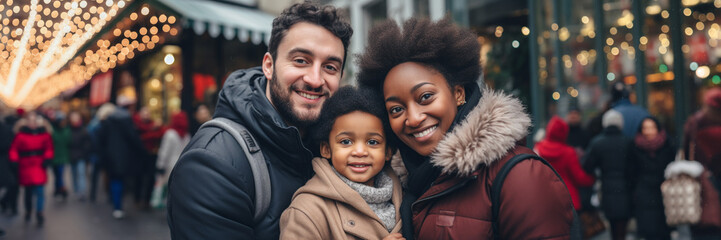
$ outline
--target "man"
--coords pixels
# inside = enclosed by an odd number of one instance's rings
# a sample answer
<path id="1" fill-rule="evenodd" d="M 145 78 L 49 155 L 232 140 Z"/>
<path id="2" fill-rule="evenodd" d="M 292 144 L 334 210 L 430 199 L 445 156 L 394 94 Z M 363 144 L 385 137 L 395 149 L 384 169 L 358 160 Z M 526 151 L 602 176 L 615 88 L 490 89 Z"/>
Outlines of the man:
<path id="1" fill-rule="evenodd" d="M 293 193 L 312 176 L 311 151 L 304 146 L 302 140 L 308 127 L 317 120 L 323 103 L 338 88 L 352 31 L 349 24 L 339 17 L 339 11 L 330 6 L 319 6 L 309 2 L 304 2 L 290 7 L 274 20 L 268 52 L 264 56 L 261 67 L 236 71 L 230 75 L 220 93 L 214 117 L 223 117 L 244 125 L 254 137 L 261 149 L 269 170 L 270 182 L 272 198 L 266 216 L 258 222 L 253 222 L 255 192 L 252 172 L 247 158 L 231 134 L 216 128 L 203 128 L 198 131 L 184 151 L 170 176 L 168 204 L 168 221 L 172 239 L 277 239 L 279 235 L 279 221 L 281 213 L 289 206 Z"/>
<path id="2" fill-rule="evenodd" d="M 646 109 L 637 105 L 632 104 L 629 98 L 630 92 L 626 84 L 621 81 L 617 81 L 611 85 L 610 93 L 611 91 L 612 108 L 620 113 L 624 120 L 624 125 L 622 131 L 625 136 L 632 139 L 635 137 L 643 119 L 650 115 Z"/>

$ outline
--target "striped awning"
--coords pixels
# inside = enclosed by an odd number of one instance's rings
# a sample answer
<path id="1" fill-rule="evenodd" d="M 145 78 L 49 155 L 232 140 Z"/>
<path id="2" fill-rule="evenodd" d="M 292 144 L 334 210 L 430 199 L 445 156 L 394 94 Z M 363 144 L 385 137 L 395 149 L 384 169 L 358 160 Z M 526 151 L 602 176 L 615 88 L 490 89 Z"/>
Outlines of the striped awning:
<path id="1" fill-rule="evenodd" d="M 157 1 L 180 14 L 184 20 L 184 27 L 192 29 L 197 34 L 202 34 L 207 31 L 211 37 L 217 37 L 222 34 L 228 40 L 238 37 L 241 41 L 246 42 L 250 41 L 255 44 L 259 44 L 263 42 L 267 45 L 269 41 L 274 16 L 257 9 L 248 8 L 236 5 L 208 0 L 157 0 Z"/>

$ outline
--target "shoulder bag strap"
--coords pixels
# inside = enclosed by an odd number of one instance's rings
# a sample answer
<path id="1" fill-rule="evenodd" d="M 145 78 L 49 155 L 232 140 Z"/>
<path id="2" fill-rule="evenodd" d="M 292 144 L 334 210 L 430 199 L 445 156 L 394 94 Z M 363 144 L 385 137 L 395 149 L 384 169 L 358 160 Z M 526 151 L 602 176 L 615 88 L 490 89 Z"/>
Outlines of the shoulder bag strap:
<path id="1" fill-rule="evenodd" d="M 259 222 L 265 215 L 269 207 L 271 199 L 271 187 L 269 174 L 265 159 L 260 148 L 255 140 L 248 130 L 242 125 L 227 118 L 217 117 L 203 124 L 202 127 L 218 127 L 230 133 L 243 150 L 247 158 L 252 171 L 255 190 L 255 203 L 254 222 Z"/>
<path id="2" fill-rule="evenodd" d="M 528 154 L 517 154 L 507 162 L 506 162 L 498 173 L 493 181 L 491 188 L 492 221 L 492 224 L 494 239 L 500 239 L 499 224 L 498 220 L 500 208 L 500 199 L 502 187 L 505 179 L 513 167 L 522 161 L 528 159 L 534 159 L 540 161 L 544 164 L 549 167 L 565 186 L 565 182 L 563 180 L 553 167 L 545 160 L 538 155 Z M 573 221 L 571 227 L 571 239 L 581 239 L 580 222 L 576 212 L 572 205 L 573 217 Z"/>

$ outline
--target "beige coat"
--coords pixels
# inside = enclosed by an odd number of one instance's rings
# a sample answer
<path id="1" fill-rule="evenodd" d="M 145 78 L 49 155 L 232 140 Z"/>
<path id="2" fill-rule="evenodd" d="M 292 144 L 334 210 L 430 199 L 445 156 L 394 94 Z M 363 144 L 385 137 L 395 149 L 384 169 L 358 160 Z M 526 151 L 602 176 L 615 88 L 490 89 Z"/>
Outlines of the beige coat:
<path id="1" fill-rule="evenodd" d="M 280 220 L 281 239 L 381 239 L 392 233 L 400 232 L 401 223 L 399 210 L 402 191 L 398 178 L 389 167 L 384 170 L 393 180 L 393 189 L 392 202 L 396 210 L 396 225 L 392 231 L 388 232 L 382 222 L 358 193 L 345 183 L 333 172 L 332 167 L 328 160 L 316 157 L 312 162 L 313 168 L 316 173 L 309 181 L 294 194 L 291 205 L 283 213 Z"/>

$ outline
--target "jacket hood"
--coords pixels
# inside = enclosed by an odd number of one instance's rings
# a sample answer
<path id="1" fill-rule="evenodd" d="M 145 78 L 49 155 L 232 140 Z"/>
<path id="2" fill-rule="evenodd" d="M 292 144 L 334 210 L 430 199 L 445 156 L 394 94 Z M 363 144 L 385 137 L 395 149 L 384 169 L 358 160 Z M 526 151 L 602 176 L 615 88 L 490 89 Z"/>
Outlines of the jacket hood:
<path id="1" fill-rule="evenodd" d="M 621 113 L 615 110 L 611 109 L 612 110 L 609 110 L 603 115 L 602 120 L 602 126 L 605 128 L 612 126 L 614 126 L 620 129 L 623 129 L 624 122 L 623 117 Z"/>
<path id="2" fill-rule="evenodd" d="M 442 168 L 442 173 L 455 173 L 461 176 L 467 176 L 476 170 L 482 165 L 488 165 L 499 160 L 522 139 L 526 136 L 531 125 L 531 120 L 520 101 L 516 98 L 499 91 L 492 90 L 486 86 L 483 90 L 483 94 L 478 103 L 463 121 L 444 137 L 431 155 L 431 161 L 434 165 Z"/>
<path id="3" fill-rule="evenodd" d="M 546 134 L 545 138 L 550 141 L 555 142 L 565 143 L 568 137 L 569 131 L 569 126 L 564 120 L 557 116 L 555 116 L 550 119 L 546 129 Z"/>
<path id="4" fill-rule="evenodd" d="M 339 178 L 333 170 L 333 168 L 329 160 L 322 158 L 313 158 L 312 165 L 315 172 L 315 176 L 309 180 L 306 184 L 295 192 L 293 198 L 301 194 L 310 194 L 314 195 L 348 205 L 364 214 L 377 220 L 382 225 L 383 223 L 379 220 L 377 216 L 361 196 L 354 190 Z M 383 170 L 393 181 L 393 191 L 392 202 L 396 209 L 396 213 L 398 213 L 398 209 L 401 201 L 401 186 L 398 178 L 388 165 Z M 396 220 L 401 216 L 396 214 Z"/>
<path id="5" fill-rule="evenodd" d="M 297 128 L 286 124 L 265 95 L 267 81 L 260 67 L 236 71 L 229 75 L 220 93 L 214 117 L 224 117 L 239 123 L 246 127 L 261 144 L 265 148 L 271 149 L 288 161 L 280 161 L 288 167 L 295 168 L 308 165 L 308 159 L 312 159 L 312 153 L 303 146 L 300 134 Z M 303 159 L 305 161 L 296 163 L 289 159 Z"/>
<path id="6" fill-rule="evenodd" d="M 40 116 L 37 116 L 39 122 L 38 127 L 35 129 L 31 129 L 27 127 L 28 123 L 28 119 L 26 118 L 22 118 L 16 122 L 14 126 L 13 127 L 13 132 L 16 134 L 20 132 L 31 133 L 33 134 L 45 132 L 51 134 L 53 133 L 53 129 L 49 122 Z"/>
<path id="7" fill-rule="evenodd" d="M 551 141 L 549 139 L 545 139 L 537 143 L 536 143 L 533 150 L 548 161 L 551 162 L 561 159 L 566 154 L 566 150 L 569 146 L 563 143 L 559 142 Z"/>

